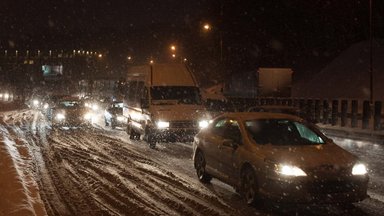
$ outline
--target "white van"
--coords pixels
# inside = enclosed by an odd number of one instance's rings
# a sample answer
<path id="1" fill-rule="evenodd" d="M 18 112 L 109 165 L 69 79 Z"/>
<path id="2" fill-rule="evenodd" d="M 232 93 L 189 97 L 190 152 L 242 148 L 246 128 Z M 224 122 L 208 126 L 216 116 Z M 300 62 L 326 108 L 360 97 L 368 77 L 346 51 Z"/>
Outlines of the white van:
<path id="1" fill-rule="evenodd" d="M 208 124 L 209 117 L 203 105 L 199 88 L 193 75 L 184 64 L 150 64 L 152 65 L 136 66 L 132 67 L 128 70 L 124 92 L 124 101 L 123 114 L 128 118 L 127 127 L 127 131 L 131 139 L 140 139 L 141 135 L 149 143 L 150 147 L 155 147 L 156 142 L 164 140 L 167 141 L 179 140 L 186 141 L 192 141 L 194 136 L 200 129 Z"/>

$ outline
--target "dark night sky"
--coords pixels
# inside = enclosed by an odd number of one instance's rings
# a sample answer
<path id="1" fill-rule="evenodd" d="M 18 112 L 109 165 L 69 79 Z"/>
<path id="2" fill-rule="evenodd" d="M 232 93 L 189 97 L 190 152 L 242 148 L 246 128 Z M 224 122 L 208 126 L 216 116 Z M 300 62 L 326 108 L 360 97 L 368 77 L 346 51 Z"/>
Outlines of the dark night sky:
<path id="1" fill-rule="evenodd" d="M 259 1 L 251 0 L 229 1 L 197 0 L 146 0 L 140 1 L 106 0 L 102 1 L 88 0 L 24 0 L 0 0 L 0 49 L 88 49 L 110 51 L 110 53 L 123 53 L 121 57 L 131 54 L 145 58 L 164 55 L 168 44 L 176 42 L 183 47 L 184 54 L 194 61 L 198 67 L 204 68 L 208 65 L 217 65 L 217 49 L 220 31 L 222 35 L 226 67 L 228 71 L 249 70 L 258 66 L 285 66 L 297 68 L 298 71 L 310 71 L 313 67 L 317 70 L 333 58 L 342 50 L 356 42 L 368 39 L 369 32 L 368 23 L 368 0 L 313 0 L 309 1 L 297 0 L 282 1 L 278 0 Z M 384 37 L 384 1 L 374 0 L 374 27 L 375 37 Z M 202 36 L 199 27 L 206 19 L 216 26 L 210 38 Z"/>

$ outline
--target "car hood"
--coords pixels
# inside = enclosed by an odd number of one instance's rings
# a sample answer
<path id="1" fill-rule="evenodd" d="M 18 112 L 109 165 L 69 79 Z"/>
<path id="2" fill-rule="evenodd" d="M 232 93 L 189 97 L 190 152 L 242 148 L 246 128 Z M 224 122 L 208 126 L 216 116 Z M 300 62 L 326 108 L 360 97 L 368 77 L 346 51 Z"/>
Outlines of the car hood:
<path id="1" fill-rule="evenodd" d="M 59 109 L 55 109 L 56 114 L 57 113 L 61 112 L 66 114 L 67 115 L 76 115 L 83 114 L 89 111 L 88 109 L 84 108 L 69 109 L 57 108 Z"/>
<path id="2" fill-rule="evenodd" d="M 288 146 L 275 146 L 269 145 L 265 146 L 266 155 L 265 159 L 277 163 L 282 163 L 294 165 L 304 169 L 307 168 L 309 169 L 321 166 L 328 165 L 344 167 L 348 167 L 357 161 L 357 157 L 333 143 L 326 143 L 328 144 L 314 145 Z"/>
<path id="3" fill-rule="evenodd" d="M 161 105 L 153 106 L 151 113 L 153 113 L 155 119 L 159 119 L 169 121 L 177 121 L 194 120 L 205 119 L 209 118 L 208 114 L 207 113 L 203 107 L 199 105 L 189 105 L 179 104 L 177 105 Z"/>

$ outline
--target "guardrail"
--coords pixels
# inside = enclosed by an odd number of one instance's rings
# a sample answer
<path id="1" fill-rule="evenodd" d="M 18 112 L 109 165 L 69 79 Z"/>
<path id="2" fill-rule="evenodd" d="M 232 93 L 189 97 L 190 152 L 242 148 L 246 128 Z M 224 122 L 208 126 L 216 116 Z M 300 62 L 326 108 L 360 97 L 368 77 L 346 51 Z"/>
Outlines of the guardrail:
<path id="1" fill-rule="evenodd" d="M 342 99 L 318 99 L 296 98 L 228 98 L 225 104 L 237 111 L 244 111 L 249 107 L 253 106 L 270 105 L 292 106 L 295 107 L 309 120 L 316 123 L 329 124 L 335 126 L 368 129 L 379 131 L 384 129 L 384 115 L 382 107 L 382 101 L 376 101 L 372 104 L 366 100 Z"/>

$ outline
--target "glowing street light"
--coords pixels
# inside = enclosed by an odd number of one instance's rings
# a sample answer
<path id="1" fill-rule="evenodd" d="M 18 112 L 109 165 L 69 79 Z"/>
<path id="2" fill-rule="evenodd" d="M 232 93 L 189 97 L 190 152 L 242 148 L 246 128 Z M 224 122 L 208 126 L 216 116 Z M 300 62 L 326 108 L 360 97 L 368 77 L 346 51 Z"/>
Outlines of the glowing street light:
<path id="1" fill-rule="evenodd" d="M 129 61 L 133 59 L 131 58 L 133 57 L 129 56 L 127 58 Z"/>
<path id="2" fill-rule="evenodd" d="M 211 29 L 211 25 L 207 23 L 203 25 L 203 29 L 206 31 L 212 30 Z"/>
<path id="3" fill-rule="evenodd" d="M 170 48 L 173 52 L 174 51 L 176 50 L 176 46 L 175 45 L 171 45 Z"/>
<path id="4" fill-rule="evenodd" d="M 172 58 L 176 58 L 176 55 L 174 54 L 172 54 Z"/>
<path id="5" fill-rule="evenodd" d="M 152 60 L 150 60 L 150 64 L 153 64 L 155 62 Z"/>
<path id="6" fill-rule="evenodd" d="M 98 54 L 98 57 L 101 58 L 104 56 L 102 54 Z"/>

